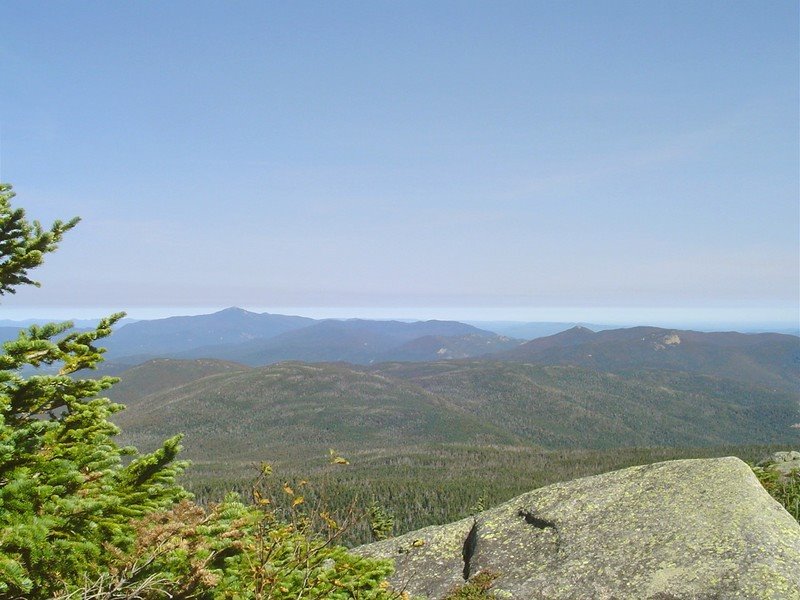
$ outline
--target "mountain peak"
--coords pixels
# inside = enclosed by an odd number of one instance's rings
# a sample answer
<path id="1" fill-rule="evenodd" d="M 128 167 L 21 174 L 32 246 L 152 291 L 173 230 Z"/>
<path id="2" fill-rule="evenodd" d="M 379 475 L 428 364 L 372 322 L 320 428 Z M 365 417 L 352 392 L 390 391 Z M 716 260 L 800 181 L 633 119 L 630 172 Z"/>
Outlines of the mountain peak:
<path id="1" fill-rule="evenodd" d="M 568 339 L 587 339 L 593 337 L 596 333 L 596 332 L 582 325 L 577 325 L 573 327 L 548 337 L 555 339 L 559 339 L 563 340 Z"/>
<path id="2" fill-rule="evenodd" d="M 225 315 L 235 315 L 233 314 L 242 315 L 251 315 L 256 314 L 239 307 L 232 306 L 221 310 L 212 314 Z"/>

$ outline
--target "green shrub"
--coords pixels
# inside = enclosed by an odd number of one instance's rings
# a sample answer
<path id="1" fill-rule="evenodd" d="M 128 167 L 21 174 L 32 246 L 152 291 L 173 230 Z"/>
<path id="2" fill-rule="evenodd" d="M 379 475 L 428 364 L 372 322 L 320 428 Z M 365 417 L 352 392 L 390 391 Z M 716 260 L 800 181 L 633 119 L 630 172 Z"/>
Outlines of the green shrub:
<path id="1" fill-rule="evenodd" d="M 464 584 L 457 587 L 448 594 L 443 600 L 490 600 L 496 597 L 491 591 L 495 581 L 499 578 L 499 574 L 488 571 L 481 571 Z"/>
<path id="2" fill-rule="evenodd" d="M 787 475 L 783 475 L 778 471 L 768 467 L 758 466 L 752 468 L 763 487 L 800 523 L 800 470 L 795 470 Z"/>

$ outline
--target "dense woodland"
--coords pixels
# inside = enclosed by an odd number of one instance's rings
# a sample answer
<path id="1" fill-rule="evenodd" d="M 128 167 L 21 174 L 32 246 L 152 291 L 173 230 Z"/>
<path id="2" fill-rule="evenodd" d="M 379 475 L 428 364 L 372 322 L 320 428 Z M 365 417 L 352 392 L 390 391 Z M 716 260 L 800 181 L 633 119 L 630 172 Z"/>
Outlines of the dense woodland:
<path id="1" fill-rule="evenodd" d="M 295 486 L 305 480 L 305 497 L 312 502 L 323 503 L 333 513 L 344 514 L 353 504 L 368 508 L 375 503 L 393 517 L 392 533 L 396 535 L 430 525 L 446 523 L 463 518 L 541 486 L 632 466 L 677 459 L 736 456 L 756 465 L 776 451 L 789 450 L 790 446 L 734 446 L 698 448 L 620 448 L 612 450 L 570 450 L 546 451 L 523 447 L 440 445 L 402 449 L 394 452 L 348 459 L 349 465 L 330 465 L 324 456 L 319 456 L 315 465 L 278 469 L 281 476 L 273 481 L 271 493 L 280 499 L 279 489 L 285 479 Z M 187 470 L 181 480 L 201 504 L 217 501 L 231 488 L 246 494 L 257 471 L 255 463 L 243 468 L 239 475 L 226 476 L 216 465 L 197 465 Z M 370 520 L 364 519 L 347 534 L 346 541 L 353 544 L 374 541 Z M 794 498 L 800 497 L 800 490 L 794 490 Z"/>

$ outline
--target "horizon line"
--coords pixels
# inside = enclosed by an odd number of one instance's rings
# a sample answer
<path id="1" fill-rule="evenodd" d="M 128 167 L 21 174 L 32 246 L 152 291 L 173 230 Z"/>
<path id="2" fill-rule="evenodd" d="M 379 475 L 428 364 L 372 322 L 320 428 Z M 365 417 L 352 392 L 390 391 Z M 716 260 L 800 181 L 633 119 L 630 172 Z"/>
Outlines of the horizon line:
<path id="1" fill-rule="evenodd" d="M 250 304 L 242 306 L 231 305 L 130 307 L 126 312 L 129 319 L 148 320 L 215 313 L 231 308 L 240 308 L 249 312 L 301 316 L 318 319 L 348 319 L 357 318 L 379 320 L 445 320 L 483 322 L 544 323 L 577 323 L 626 327 L 640 325 L 665 326 L 733 327 L 737 326 L 800 329 L 800 310 L 757 307 L 503 307 L 435 307 L 258 306 Z M 49 306 L 5 307 L 0 306 L 0 321 L 52 320 L 92 320 L 120 311 L 101 306 Z"/>

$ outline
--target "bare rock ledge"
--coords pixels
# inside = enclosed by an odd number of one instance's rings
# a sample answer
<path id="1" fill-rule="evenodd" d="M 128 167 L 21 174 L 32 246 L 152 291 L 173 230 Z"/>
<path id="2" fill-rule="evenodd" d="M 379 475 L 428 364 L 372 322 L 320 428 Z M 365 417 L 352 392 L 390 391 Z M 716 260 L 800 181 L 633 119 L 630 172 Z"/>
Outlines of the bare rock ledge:
<path id="1" fill-rule="evenodd" d="M 529 599 L 646 599 L 659 600 L 800 599 L 800 525 L 764 490 L 745 462 L 732 458 L 671 461 L 628 469 L 544 487 L 518 497 L 472 518 L 441 526 L 430 527 L 355 549 L 361 555 L 394 559 L 396 570 L 390 581 L 394 587 L 424 598 L 441 598 L 468 577 L 485 570 L 501 574 L 494 587 L 498 598 Z"/>

